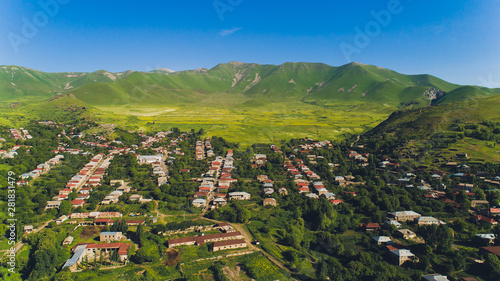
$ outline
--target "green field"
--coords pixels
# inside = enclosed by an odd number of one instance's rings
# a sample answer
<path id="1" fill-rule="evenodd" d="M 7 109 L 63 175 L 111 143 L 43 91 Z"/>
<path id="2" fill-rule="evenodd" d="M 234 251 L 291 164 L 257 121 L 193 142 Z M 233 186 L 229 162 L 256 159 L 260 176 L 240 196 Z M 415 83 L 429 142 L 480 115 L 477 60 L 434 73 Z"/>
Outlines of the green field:
<path id="1" fill-rule="evenodd" d="M 336 110 L 303 104 L 294 106 L 283 104 L 275 104 L 265 108 L 230 109 L 171 107 L 151 107 L 147 106 L 137 107 L 128 106 L 118 107 L 96 107 L 102 112 L 95 114 L 95 118 L 107 123 L 119 124 L 131 129 L 144 131 L 166 129 L 177 127 L 184 131 L 192 128 L 197 130 L 203 128 L 206 136 L 224 136 L 227 140 L 239 143 L 244 146 L 257 142 L 274 142 L 278 140 L 303 137 L 311 137 L 315 139 L 334 139 L 346 133 L 360 133 L 375 126 L 387 117 L 384 113 L 366 112 L 355 110 Z"/>

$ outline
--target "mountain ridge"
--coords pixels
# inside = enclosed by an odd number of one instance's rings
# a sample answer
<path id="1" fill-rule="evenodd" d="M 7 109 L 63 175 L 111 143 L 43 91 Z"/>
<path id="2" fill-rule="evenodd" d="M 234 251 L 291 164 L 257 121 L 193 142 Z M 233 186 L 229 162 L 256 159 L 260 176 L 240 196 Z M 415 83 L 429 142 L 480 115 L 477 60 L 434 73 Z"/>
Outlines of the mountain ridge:
<path id="1" fill-rule="evenodd" d="M 59 93 L 71 93 L 78 99 L 91 104 L 100 105 L 136 103 L 156 103 L 167 104 L 192 103 L 204 96 L 224 93 L 244 95 L 248 98 L 272 102 L 293 99 L 310 104 L 326 106 L 341 103 L 374 103 L 395 108 L 418 107 L 491 96 L 500 93 L 500 89 L 493 89 L 476 86 L 466 86 L 450 83 L 429 74 L 406 75 L 381 67 L 354 62 L 336 67 L 322 63 L 286 62 L 279 65 L 251 63 L 233 61 L 228 63 L 220 63 L 209 69 L 174 71 L 167 69 L 158 69 L 146 72 L 133 71 L 111 72 L 100 70 L 92 72 L 65 72 L 49 73 L 18 66 L 0 66 L 0 101 L 14 101 L 25 98 L 47 98 Z M 439 98 L 431 99 L 424 94 L 433 88 L 443 94 Z"/>

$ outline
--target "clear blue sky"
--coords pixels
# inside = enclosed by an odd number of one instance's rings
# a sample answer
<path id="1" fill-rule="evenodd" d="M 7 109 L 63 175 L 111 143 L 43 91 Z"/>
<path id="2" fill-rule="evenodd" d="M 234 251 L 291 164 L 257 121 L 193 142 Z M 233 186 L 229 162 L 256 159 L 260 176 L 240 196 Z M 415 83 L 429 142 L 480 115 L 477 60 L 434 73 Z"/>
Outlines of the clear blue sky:
<path id="1" fill-rule="evenodd" d="M 221 62 L 237 61 L 276 64 L 290 61 L 319 62 L 337 66 L 353 61 L 381 66 L 407 74 L 429 73 L 454 83 L 486 85 L 500 88 L 500 3 L 496 0 L 450 0 L 446 1 L 414 0 L 299 1 L 223 0 L 145 1 L 41 0 L 42 3 L 59 3 L 56 10 L 52 4 L 46 12 L 37 0 L 3 0 L 0 12 L 0 64 L 20 65 L 49 72 L 68 71 L 92 71 L 103 69 L 110 71 L 136 70 L 146 71 L 161 67 L 177 70 L 193 69 L 201 67 L 210 68 Z M 395 1 L 401 3 L 390 12 L 391 20 L 375 25 L 371 12 L 388 11 L 388 5 L 395 5 Z M 373 29 L 368 42 L 356 42 L 356 27 L 364 32 L 367 26 Z M 355 47 L 357 51 L 346 57 L 340 46 Z M 37 30 L 29 29 L 32 23 Z M 213 6 L 219 4 L 219 11 Z"/>

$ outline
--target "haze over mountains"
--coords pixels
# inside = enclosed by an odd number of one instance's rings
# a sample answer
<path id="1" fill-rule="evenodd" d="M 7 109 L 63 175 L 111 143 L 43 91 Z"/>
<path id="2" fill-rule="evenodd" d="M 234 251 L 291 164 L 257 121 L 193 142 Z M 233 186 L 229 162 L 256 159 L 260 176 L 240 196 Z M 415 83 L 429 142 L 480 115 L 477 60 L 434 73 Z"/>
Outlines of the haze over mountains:
<path id="1" fill-rule="evenodd" d="M 168 105 L 195 104 L 204 101 L 217 94 L 228 94 L 233 96 L 228 106 L 243 105 L 256 106 L 265 102 L 301 102 L 328 107 L 337 104 L 369 103 L 394 108 L 433 105 L 489 96 L 500 93 L 500 89 L 492 89 L 475 86 L 463 86 L 450 83 L 430 75 L 406 75 L 376 66 L 352 63 L 337 67 L 319 63 L 286 63 L 279 65 L 264 65 L 249 63 L 232 62 L 217 65 L 211 69 L 200 69 L 176 72 L 168 69 L 159 69 L 149 72 L 128 71 L 113 73 L 102 70 L 89 73 L 76 72 L 48 73 L 18 66 L 0 66 L 0 102 L 16 101 L 20 99 L 47 98 L 54 96 L 58 93 L 71 93 L 78 99 L 90 105 L 100 105 L 147 104 L 151 103 Z"/>

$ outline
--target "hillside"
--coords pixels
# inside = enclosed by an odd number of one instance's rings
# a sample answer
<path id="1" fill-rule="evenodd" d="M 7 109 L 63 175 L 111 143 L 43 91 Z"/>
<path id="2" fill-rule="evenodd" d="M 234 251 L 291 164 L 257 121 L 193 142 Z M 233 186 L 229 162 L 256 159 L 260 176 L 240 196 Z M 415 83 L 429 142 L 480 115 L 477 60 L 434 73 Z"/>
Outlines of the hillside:
<path id="1" fill-rule="evenodd" d="M 172 71 L 168 69 L 159 69 L 148 72 L 128 72 L 112 73 L 102 70 L 90 73 L 48 73 L 15 66 L 0 66 L 0 101 L 14 101 L 30 98 L 52 97 L 57 93 L 71 92 L 78 99 L 93 105 L 143 104 L 186 105 L 211 103 L 215 95 L 226 93 L 234 97 L 225 100 L 228 106 L 239 105 L 258 106 L 268 102 L 306 102 L 314 105 L 333 106 L 340 104 L 356 104 L 365 103 L 393 108 L 418 107 L 485 97 L 499 93 L 499 89 L 491 89 L 472 86 L 463 86 L 452 84 L 430 75 L 406 75 L 376 66 L 352 63 L 337 67 L 319 63 L 285 63 L 281 65 L 263 65 L 252 63 L 231 62 L 217 65 L 211 69 L 199 69 L 187 71 Z M 438 96 L 426 94 L 430 91 L 439 92 Z M 218 101 L 213 105 L 221 105 Z"/>
<path id="2" fill-rule="evenodd" d="M 103 70 L 90 73 L 74 72 L 48 73 L 19 66 L 14 66 L 4 65 L 0 67 L 0 102 L 14 102 L 27 99 L 34 99 L 45 98 L 54 96 L 58 93 L 63 93 L 87 84 L 99 82 L 112 82 L 128 76 L 131 72 L 111 73 Z"/>
<path id="3" fill-rule="evenodd" d="M 268 102 L 296 102 L 301 101 L 315 105 L 350 104 L 369 103 L 391 108 L 417 107 L 448 102 L 452 100 L 463 100 L 493 95 L 493 90 L 476 87 L 463 87 L 450 83 L 429 75 L 404 75 L 381 67 L 352 63 L 339 67 L 334 67 L 318 63 L 285 63 L 281 65 L 266 65 L 231 62 L 226 64 L 220 64 L 209 70 L 201 69 L 190 71 L 172 72 L 134 73 L 120 81 L 110 82 L 105 86 L 95 83 L 91 83 L 71 91 L 77 98 L 91 104 L 102 105 L 140 103 L 160 103 L 168 105 L 189 104 L 200 102 L 215 94 L 227 93 L 242 97 L 241 102 L 236 99 L 230 105 L 245 103 L 251 106 L 258 105 Z M 443 94 L 439 97 L 425 96 L 426 92 L 434 88 Z"/>
<path id="4" fill-rule="evenodd" d="M 417 160 L 426 165 L 441 164 L 453 160 L 453 156 L 460 152 L 466 153 L 470 156 L 469 160 L 478 162 L 489 161 L 500 161 L 500 152 L 497 145 L 500 141 L 500 100 L 500 96 L 496 95 L 491 97 L 457 102 L 450 102 L 431 107 L 416 109 L 396 111 L 380 124 L 362 136 L 361 143 L 367 143 L 378 150 L 389 155 L 393 154 L 402 159 L 406 158 L 413 162 Z"/>
<path id="5" fill-rule="evenodd" d="M 281 65 L 266 65 L 232 62 L 218 65 L 210 69 L 200 69 L 174 72 L 167 69 L 159 69 L 149 72 L 136 72 L 132 71 L 113 73 L 102 70 L 90 73 L 47 73 L 15 66 L 0 66 L 0 104 L 3 108 L 0 117 L 0 124 L 21 124 L 34 119 L 55 119 L 64 120 L 77 115 L 92 116 L 98 122 L 114 123 L 135 130 L 152 130 L 176 127 L 183 129 L 204 129 L 207 135 L 223 135 L 229 140 L 247 145 L 257 142 L 264 142 L 308 136 L 318 139 L 334 139 L 347 133 L 356 134 L 368 131 L 378 125 L 396 110 L 417 108 L 430 115 L 417 117 L 423 125 L 430 122 L 429 126 L 435 126 L 429 116 L 438 116 L 446 105 L 469 100 L 475 103 L 499 93 L 499 89 L 455 85 L 429 75 L 405 75 L 380 67 L 355 63 L 334 67 L 319 63 L 285 63 Z M 407 121 L 416 112 L 410 110 L 408 115 L 394 123 Z M 461 114 L 450 108 L 448 115 Z M 401 113 L 396 113 L 388 120 L 392 122 Z M 413 125 L 407 125 L 410 131 Z"/>

